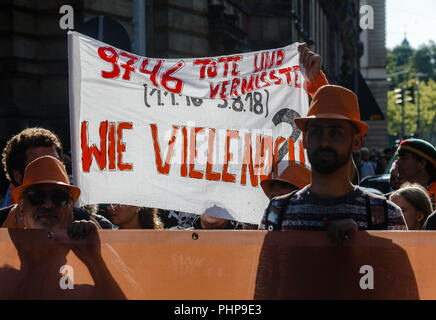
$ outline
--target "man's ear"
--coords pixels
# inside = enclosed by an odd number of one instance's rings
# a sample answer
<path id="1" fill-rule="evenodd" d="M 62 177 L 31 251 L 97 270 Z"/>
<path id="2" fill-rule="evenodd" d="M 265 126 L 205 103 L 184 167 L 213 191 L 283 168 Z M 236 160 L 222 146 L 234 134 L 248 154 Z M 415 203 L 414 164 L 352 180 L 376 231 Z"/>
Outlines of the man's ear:
<path id="1" fill-rule="evenodd" d="M 427 162 L 426 160 L 422 159 L 420 160 L 418 160 L 417 163 L 420 169 L 425 170 L 426 170 Z"/>
<path id="2" fill-rule="evenodd" d="M 16 208 L 16 214 L 15 212 L 16 218 L 16 223 L 20 225 L 24 225 L 23 220 L 24 222 L 23 208 L 22 204 L 22 200 L 20 200 Z"/>
<path id="3" fill-rule="evenodd" d="M 13 178 L 18 185 L 21 185 L 23 182 L 23 174 L 21 170 L 12 170 Z"/>
<path id="4" fill-rule="evenodd" d="M 361 135 L 359 134 L 355 134 L 353 137 L 352 148 L 352 152 L 356 152 L 360 150 L 362 146 L 363 142 L 362 141 L 363 139 Z"/>
<path id="5" fill-rule="evenodd" d="M 420 222 L 424 220 L 425 216 L 423 212 L 421 211 L 417 211 L 417 221 Z"/>

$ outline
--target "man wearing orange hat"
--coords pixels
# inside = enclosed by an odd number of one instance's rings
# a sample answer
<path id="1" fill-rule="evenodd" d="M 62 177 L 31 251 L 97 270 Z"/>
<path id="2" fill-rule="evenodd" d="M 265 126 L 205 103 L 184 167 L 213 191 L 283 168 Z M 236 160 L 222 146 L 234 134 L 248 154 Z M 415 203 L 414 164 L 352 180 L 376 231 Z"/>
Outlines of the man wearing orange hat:
<path id="1" fill-rule="evenodd" d="M 309 162 L 311 163 L 311 184 L 289 196 L 285 196 L 274 198 L 267 209 L 260 225 L 260 229 L 275 230 L 328 230 L 330 235 L 340 241 L 348 238 L 350 233 L 358 229 L 365 230 L 385 229 L 390 230 L 407 230 L 404 218 L 400 208 L 384 198 L 368 193 L 351 183 L 349 177 L 349 166 L 352 153 L 360 149 L 362 145 L 362 138 L 368 130 L 368 125 L 360 121 L 360 114 L 356 95 L 348 89 L 339 86 L 327 85 L 320 88 L 315 94 L 306 117 L 294 120 L 299 129 L 303 131 L 303 147 L 307 150 Z"/>
<path id="2" fill-rule="evenodd" d="M 142 289 L 138 286 L 117 254 L 110 246 L 106 253 L 112 258 L 104 260 L 101 253 L 102 249 L 98 234 L 95 229 L 99 228 L 98 223 L 91 220 L 74 220 L 73 205 L 80 195 L 80 189 L 69 182 L 68 175 L 62 162 L 51 156 L 42 156 L 29 163 L 25 169 L 22 184 L 12 191 L 14 198 L 18 200 L 17 204 L 1 210 L 8 210 L 9 214 L 3 225 L 4 228 L 42 229 L 48 231 L 49 238 L 53 238 L 52 244 L 45 247 L 26 245 L 26 241 L 15 241 L 20 236 L 22 240 L 26 235 L 11 230 L 9 234 L 17 250 L 20 260 L 21 267 L 18 271 L 11 268 L 7 270 L 8 274 L 6 285 L 1 288 L 0 296 L 10 299 L 37 299 L 125 299 L 126 297 L 111 272 L 118 269 L 125 278 L 128 285 L 127 291 L 136 296 L 140 295 Z M 71 290 L 67 290 L 61 285 L 59 273 L 60 267 L 65 265 L 67 261 L 67 255 L 70 250 L 85 264 L 95 285 L 83 284 L 74 284 L 70 277 Z M 85 244 L 80 241 L 68 241 L 67 237 L 77 239 L 87 237 Z M 40 241 L 39 233 L 29 233 L 30 237 Z"/>
<path id="3" fill-rule="evenodd" d="M 68 175 L 62 162 L 51 156 L 44 156 L 36 159 L 29 163 L 25 170 L 23 183 L 12 191 L 13 197 L 18 200 L 17 204 L 0 210 L 0 215 L 8 214 L 6 220 L 1 227 L 6 228 L 44 229 L 50 232 L 54 232 L 64 229 L 68 229 L 69 236 L 73 238 L 79 238 L 88 234 L 92 229 L 96 229 L 98 224 L 91 220 L 74 220 L 73 211 L 73 205 L 80 195 L 80 189 L 69 183 Z"/>
<path id="4" fill-rule="evenodd" d="M 61 141 L 54 133 L 46 129 L 38 127 L 32 128 L 26 128 L 11 138 L 7 143 L 2 154 L 2 161 L 4 170 L 6 177 L 10 182 L 10 189 L 12 191 L 23 183 L 23 179 L 25 168 L 28 164 L 37 158 L 43 156 L 51 156 L 63 162 L 64 155 Z M 89 220 L 91 216 L 89 212 L 81 208 L 73 208 L 75 220 Z M 106 219 L 102 216 L 93 213 L 92 217 L 97 220 L 101 227 L 107 229 L 112 229 L 113 225 Z M 18 199 L 8 199 L 4 206 L 14 205 Z M 4 211 L 2 215 L 0 212 L 0 227 L 4 222 L 5 216 Z"/>

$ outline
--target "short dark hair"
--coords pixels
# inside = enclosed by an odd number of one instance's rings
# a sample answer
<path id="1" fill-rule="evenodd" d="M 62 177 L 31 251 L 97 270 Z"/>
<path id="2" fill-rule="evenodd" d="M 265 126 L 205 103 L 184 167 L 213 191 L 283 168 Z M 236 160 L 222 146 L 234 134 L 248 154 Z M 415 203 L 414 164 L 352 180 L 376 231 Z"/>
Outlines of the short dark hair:
<path id="1" fill-rule="evenodd" d="M 11 138 L 7 143 L 2 154 L 2 161 L 6 177 L 14 186 L 18 186 L 19 184 L 14 178 L 13 171 L 18 170 L 24 173 L 26 162 L 26 152 L 29 148 L 38 147 L 55 147 L 59 157 L 62 157 L 63 150 L 61 142 L 57 135 L 46 129 L 38 127 L 25 129 Z"/>

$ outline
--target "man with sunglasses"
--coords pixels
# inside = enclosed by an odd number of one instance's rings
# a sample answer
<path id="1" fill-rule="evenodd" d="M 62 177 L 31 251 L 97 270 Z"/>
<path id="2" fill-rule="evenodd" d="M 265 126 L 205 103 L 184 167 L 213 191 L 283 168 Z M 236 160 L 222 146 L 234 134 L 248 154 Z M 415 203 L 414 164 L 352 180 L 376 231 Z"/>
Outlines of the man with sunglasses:
<path id="1" fill-rule="evenodd" d="M 6 177 L 10 182 L 10 188 L 12 191 L 19 186 L 23 183 L 24 172 L 27 165 L 38 157 L 45 156 L 51 156 L 63 162 L 68 165 L 64 157 L 62 144 L 58 136 L 51 131 L 43 128 L 34 127 L 32 128 L 26 128 L 11 138 L 7 143 L 3 151 L 2 157 L 2 161 Z M 91 220 L 91 214 L 88 211 L 81 208 L 73 208 L 74 220 Z M 103 216 L 96 214 L 92 216 L 100 225 L 103 229 L 112 229 L 113 225 Z M 18 200 L 13 197 L 13 191 L 12 197 L 4 206 L 15 204 Z M 0 226 L 3 224 L 6 218 L 5 212 L 0 213 Z"/>
<path id="2" fill-rule="evenodd" d="M 80 195 L 80 189 L 69 183 L 68 176 L 63 163 L 51 156 L 44 156 L 38 158 L 33 161 L 26 167 L 23 179 L 23 183 L 12 191 L 13 197 L 18 200 L 17 204 L 0 210 L 0 214 L 8 213 L 7 219 L 1 227 L 8 228 L 43 229 L 52 232 L 68 229 L 68 235 L 72 238 L 81 238 L 85 236 L 93 229 L 98 228 L 98 223 L 91 220 L 74 220 L 73 209 L 73 205 Z"/>
<path id="3" fill-rule="evenodd" d="M 1 210 L 9 210 L 9 215 L 2 227 L 8 228 L 41 229 L 48 232 L 48 238 L 52 239 L 51 245 L 41 246 L 41 232 L 27 234 L 30 238 L 20 232 L 9 231 L 10 237 L 17 250 L 21 266 L 19 270 L 11 268 L 4 270 L 2 280 L 7 283 L 0 288 L 0 297 L 7 299 L 33 299 L 37 297 L 41 299 L 126 299 L 125 294 L 112 274 L 116 270 L 116 274 L 121 275 L 128 286 L 124 289 L 135 297 L 143 296 L 142 289 L 136 282 L 114 249 L 108 245 L 102 246 L 98 234 L 95 229 L 99 228 L 98 223 L 91 220 L 74 220 L 73 211 L 73 205 L 80 195 L 80 189 L 69 182 L 68 175 L 63 163 L 52 156 L 42 156 L 29 163 L 24 172 L 22 184 L 12 191 L 13 197 L 18 200 L 17 204 Z M 59 268 L 67 263 L 67 256 L 71 250 L 79 260 L 87 267 L 94 284 L 74 284 L 72 290 L 65 290 L 60 281 Z M 86 241 L 69 241 L 68 238 L 79 239 L 86 237 Z M 28 243 L 21 239 L 33 239 L 35 243 Z M 103 259 L 103 250 L 107 258 Z"/>

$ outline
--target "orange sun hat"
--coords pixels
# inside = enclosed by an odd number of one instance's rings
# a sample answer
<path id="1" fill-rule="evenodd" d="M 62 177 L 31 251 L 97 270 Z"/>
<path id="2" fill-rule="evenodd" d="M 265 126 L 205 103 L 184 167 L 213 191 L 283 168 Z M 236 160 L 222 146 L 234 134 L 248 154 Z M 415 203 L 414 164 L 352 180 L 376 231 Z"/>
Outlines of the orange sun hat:
<path id="1" fill-rule="evenodd" d="M 275 181 L 279 181 L 287 183 L 294 186 L 300 190 L 311 182 L 311 170 L 303 164 L 293 161 L 280 161 L 277 170 L 272 170 L 268 178 L 264 180 L 260 183 L 263 190 L 265 194 L 269 197 L 271 189 L 271 183 Z M 277 177 L 275 171 L 277 171 Z"/>
<path id="2" fill-rule="evenodd" d="M 326 85 L 318 89 L 314 96 L 309 108 L 307 116 L 294 119 L 295 123 L 300 130 L 305 131 L 306 129 L 306 121 L 312 119 L 331 119 L 350 120 L 358 129 L 363 137 L 368 130 L 369 126 L 360 120 L 360 114 L 357 96 L 350 90 L 340 86 L 332 85 Z"/>
<path id="3" fill-rule="evenodd" d="M 80 188 L 70 184 L 66 170 L 63 163 L 54 157 L 48 156 L 43 156 L 34 160 L 27 165 L 24 175 L 23 184 L 12 191 L 12 197 L 18 201 L 25 190 L 31 186 L 42 184 L 52 184 L 61 185 L 69 188 L 74 202 L 77 200 L 80 195 Z"/>

